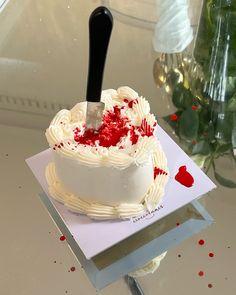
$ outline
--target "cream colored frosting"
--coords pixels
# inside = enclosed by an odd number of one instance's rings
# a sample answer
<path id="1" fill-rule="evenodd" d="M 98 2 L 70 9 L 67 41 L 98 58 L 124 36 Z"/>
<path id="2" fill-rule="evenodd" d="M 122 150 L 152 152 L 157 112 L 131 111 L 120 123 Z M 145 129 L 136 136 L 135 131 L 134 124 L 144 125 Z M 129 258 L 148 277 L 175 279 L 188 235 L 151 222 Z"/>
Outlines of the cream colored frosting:
<path id="1" fill-rule="evenodd" d="M 155 135 L 147 136 L 140 136 L 136 144 L 132 144 L 129 136 L 121 138 L 120 142 L 116 146 L 102 147 L 96 141 L 95 146 L 78 144 L 74 139 L 74 132 L 75 128 L 79 128 L 80 132 L 83 132 L 86 113 L 86 102 L 76 104 L 71 110 L 62 110 L 57 113 L 46 132 L 46 136 L 50 146 L 53 148 L 54 158 L 53 162 L 49 164 L 46 170 L 46 176 L 49 186 L 50 195 L 64 204 L 72 211 L 81 213 L 97 219 L 128 218 L 142 214 L 147 210 L 154 210 L 164 193 L 164 188 L 168 178 L 168 174 L 167 161 L 164 153 Z M 114 106 L 118 106 L 121 110 L 121 116 L 129 118 L 129 123 L 135 126 L 139 126 L 145 124 L 156 130 L 156 121 L 154 115 L 150 114 L 150 107 L 148 102 L 145 98 L 141 97 L 132 89 L 128 87 L 121 87 L 117 90 L 107 90 L 102 92 L 102 100 L 105 104 L 105 108 L 104 113 L 113 110 Z M 154 180 L 153 173 L 154 166 L 166 172 L 166 174 L 159 174 Z M 101 182 L 95 182 L 98 175 L 104 180 Z M 127 101 L 134 101 L 132 108 L 128 106 Z M 60 145 L 60 148 L 55 148 L 56 145 Z M 112 182 L 106 186 L 107 181 Z M 96 185 L 96 190 L 91 186 Z M 124 181 L 124 176 L 128 180 Z"/>
<path id="2" fill-rule="evenodd" d="M 156 257 L 144 265 L 140 268 L 133 272 L 129 273 L 130 276 L 135 277 L 141 277 L 150 274 L 154 273 L 159 267 L 160 265 L 161 260 L 166 256 L 167 252 L 164 252 L 164 253 Z"/>
<path id="3" fill-rule="evenodd" d="M 122 139 L 118 145 L 105 148 L 98 145 L 96 146 L 78 146 L 74 139 L 73 129 L 77 127 L 82 130 L 84 129 L 83 125 L 85 121 L 86 111 L 86 102 L 77 103 L 71 110 L 62 110 L 57 113 L 46 132 L 46 137 L 52 149 L 57 143 L 63 143 L 60 149 L 56 149 L 56 152 L 60 154 L 78 161 L 82 164 L 89 166 L 96 167 L 106 166 L 109 167 L 113 166 L 122 169 L 126 168 L 132 164 L 140 164 L 145 163 L 148 158 L 157 147 L 157 142 L 155 136 L 147 137 L 140 137 L 138 143 L 133 146 L 127 137 Z M 135 91 L 128 87 L 120 87 L 117 91 L 109 89 L 102 92 L 102 100 L 105 104 L 105 112 L 112 109 L 116 105 L 120 107 L 126 107 L 121 112 L 124 117 L 128 117 L 133 125 L 140 125 L 143 119 L 146 119 L 147 123 L 153 128 L 155 128 L 154 123 L 156 122 L 155 117 L 150 113 L 150 108 L 149 104 L 145 98 L 139 96 Z M 137 103 L 132 108 L 128 108 L 126 103 L 122 100 L 125 98 L 130 99 L 137 99 Z M 120 149 L 121 146 L 125 146 L 125 149 Z"/>

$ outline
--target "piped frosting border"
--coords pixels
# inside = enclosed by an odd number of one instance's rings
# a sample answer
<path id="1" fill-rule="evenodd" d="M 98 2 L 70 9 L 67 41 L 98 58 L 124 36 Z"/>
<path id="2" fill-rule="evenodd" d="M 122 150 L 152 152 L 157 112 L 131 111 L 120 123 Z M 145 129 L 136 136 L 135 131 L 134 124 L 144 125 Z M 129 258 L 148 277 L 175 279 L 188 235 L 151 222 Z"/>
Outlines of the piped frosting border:
<path id="1" fill-rule="evenodd" d="M 74 142 L 72 131 L 75 128 L 83 129 L 86 115 L 86 102 L 79 102 L 70 110 L 62 110 L 57 113 L 46 132 L 46 137 L 51 148 L 55 149 L 55 152 L 77 161 L 81 164 L 93 167 L 99 167 L 103 166 L 110 167 L 115 167 L 123 170 L 133 164 L 137 165 L 141 165 L 146 162 L 149 157 L 157 147 L 156 136 L 144 136 L 139 138 L 137 144 L 131 145 L 128 138 L 124 138 L 120 145 L 125 146 L 125 149 L 120 149 L 121 146 L 111 146 L 107 148 L 100 146 L 93 147 L 84 145 L 80 146 Z M 110 111 L 116 106 L 122 108 L 123 116 L 127 117 L 134 126 L 141 126 L 143 122 L 147 127 L 156 130 L 156 120 L 154 115 L 150 113 L 150 106 L 147 100 L 132 89 L 126 86 L 125 86 L 117 89 L 118 90 L 110 89 L 103 91 L 101 99 L 105 104 L 105 108 L 104 112 Z M 126 107 L 128 103 L 133 103 L 131 108 Z"/>

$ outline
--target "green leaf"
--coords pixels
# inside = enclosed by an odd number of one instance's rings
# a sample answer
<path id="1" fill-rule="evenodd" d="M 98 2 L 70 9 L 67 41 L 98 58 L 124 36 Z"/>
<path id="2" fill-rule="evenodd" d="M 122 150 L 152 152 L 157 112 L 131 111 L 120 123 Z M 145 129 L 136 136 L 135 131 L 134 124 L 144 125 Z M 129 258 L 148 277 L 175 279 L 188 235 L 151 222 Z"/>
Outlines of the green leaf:
<path id="1" fill-rule="evenodd" d="M 226 110 L 230 112 L 236 112 L 236 92 L 231 98 L 228 103 L 227 105 L 227 109 Z"/>
<path id="2" fill-rule="evenodd" d="M 179 132 L 181 139 L 192 140 L 196 138 L 197 138 L 198 131 L 199 125 L 199 120 L 198 113 L 190 108 L 186 109 L 188 110 L 183 111 L 180 117 L 179 122 Z"/>
<path id="3" fill-rule="evenodd" d="M 229 188 L 236 188 L 236 183 L 232 181 L 221 176 L 218 172 L 214 171 L 214 174 L 217 181 L 222 185 Z"/>
<path id="4" fill-rule="evenodd" d="M 175 88 L 173 92 L 172 99 L 173 103 L 176 107 L 180 109 L 184 109 L 192 105 L 193 103 L 193 96 L 190 90 L 185 88 L 183 85 L 183 83 L 179 83 Z"/>
<path id="5" fill-rule="evenodd" d="M 173 104 L 178 108 L 182 109 L 184 106 L 184 87 L 182 83 L 181 83 L 179 84 L 175 87 L 175 88 L 173 92 L 172 99 Z"/>
<path id="6" fill-rule="evenodd" d="M 202 140 L 198 142 L 193 146 L 192 153 L 194 155 L 199 154 L 203 155 L 207 155 L 210 154 L 211 150 L 210 146 L 208 142 L 204 140 Z"/>

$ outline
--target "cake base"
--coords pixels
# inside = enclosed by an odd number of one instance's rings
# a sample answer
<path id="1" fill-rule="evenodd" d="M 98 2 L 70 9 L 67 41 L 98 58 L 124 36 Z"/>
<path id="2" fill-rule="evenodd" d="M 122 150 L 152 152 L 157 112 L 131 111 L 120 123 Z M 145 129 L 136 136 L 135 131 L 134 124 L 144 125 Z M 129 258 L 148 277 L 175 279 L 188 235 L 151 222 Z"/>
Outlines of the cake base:
<path id="1" fill-rule="evenodd" d="M 163 163 L 163 167 L 157 167 L 161 170 L 165 171 L 165 173 L 157 174 L 150 187 L 146 194 L 144 196 L 141 203 L 122 203 L 118 205 L 106 205 L 99 203 L 90 202 L 83 200 L 80 196 L 76 196 L 72 193 L 67 191 L 63 186 L 57 175 L 56 170 L 55 164 L 53 162 L 49 163 L 46 169 L 46 177 L 49 187 L 49 191 L 51 196 L 58 201 L 64 204 L 70 211 L 86 215 L 94 219 L 126 219 L 140 215 L 147 211 L 151 211 L 155 209 L 160 201 L 164 194 L 164 188 L 167 181 L 169 177 L 167 168 L 166 161 L 163 162 L 164 152 L 160 150 L 155 156 L 153 160 L 156 168 L 158 163 Z M 162 159 L 162 161 L 158 160 Z"/>

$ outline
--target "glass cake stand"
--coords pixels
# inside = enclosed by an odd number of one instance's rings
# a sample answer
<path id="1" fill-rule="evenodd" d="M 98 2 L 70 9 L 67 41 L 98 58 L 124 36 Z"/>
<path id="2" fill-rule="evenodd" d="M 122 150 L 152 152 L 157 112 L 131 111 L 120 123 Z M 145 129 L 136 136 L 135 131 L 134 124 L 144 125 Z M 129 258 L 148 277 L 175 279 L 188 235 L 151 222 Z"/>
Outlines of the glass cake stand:
<path id="1" fill-rule="evenodd" d="M 65 237 L 74 254 L 84 269 L 93 285 L 98 291 L 119 278 L 125 275 L 125 279 L 133 294 L 142 294 L 142 291 L 136 279 L 129 276 L 130 272 L 135 270 L 152 259 L 166 251 L 170 248 L 178 244 L 182 241 L 196 234 L 213 223 L 213 219 L 204 208 L 196 200 L 190 203 L 154 223 L 150 225 L 124 240 L 88 260 L 83 253 L 74 238 L 62 216 L 55 206 L 55 202 L 45 194 L 39 194 L 40 198 L 47 209 L 51 217 L 57 225 L 61 232 Z M 176 224 L 177 219 L 178 223 Z"/>

